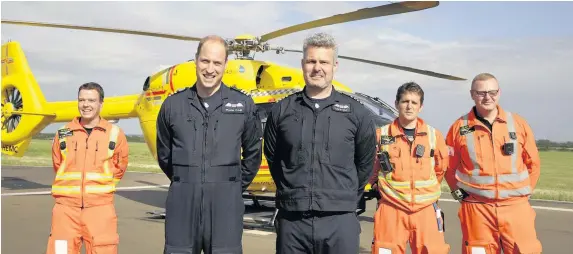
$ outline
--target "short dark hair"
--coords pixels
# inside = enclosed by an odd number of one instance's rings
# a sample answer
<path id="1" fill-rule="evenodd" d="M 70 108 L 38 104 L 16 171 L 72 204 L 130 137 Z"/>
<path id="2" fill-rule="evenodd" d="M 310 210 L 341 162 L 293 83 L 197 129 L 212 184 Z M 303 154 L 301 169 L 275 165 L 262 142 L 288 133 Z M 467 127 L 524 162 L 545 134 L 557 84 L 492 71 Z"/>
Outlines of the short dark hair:
<path id="1" fill-rule="evenodd" d="M 402 96 L 407 92 L 409 92 L 417 94 L 420 96 L 420 104 L 423 104 L 424 98 L 424 92 L 423 90 L 417 83 L 413 82 L 409 82 L 400 86 L 397 91 L 396 98 L 396 102 L 400 102 Z"/>
<path id="2" fill-rule="evenodd" d="M 221 43 L 225 48 L 226 56 L 225 55 L 225 60 L 229 59 L 228 58 L 229 52 L 229 46 L 226 40 L 219 36 L 215 35 L 208 35 L 210 36 L 203 37 L 199 42 L 195 56 L 197 58 L 199 55 L 204 44 L 209 41 L 213 41 Z"/>
<path id="3" fill-rule="evenodd" d="M 78 97 L 81 90 L 95 90 L 98 92 L 101 103 L 104 99 L 104 91 L 102 87 L 97 83 L 93 82 L 89 82 L 84 84 L 83 84 L 79 87 L 78 92 Z"/>

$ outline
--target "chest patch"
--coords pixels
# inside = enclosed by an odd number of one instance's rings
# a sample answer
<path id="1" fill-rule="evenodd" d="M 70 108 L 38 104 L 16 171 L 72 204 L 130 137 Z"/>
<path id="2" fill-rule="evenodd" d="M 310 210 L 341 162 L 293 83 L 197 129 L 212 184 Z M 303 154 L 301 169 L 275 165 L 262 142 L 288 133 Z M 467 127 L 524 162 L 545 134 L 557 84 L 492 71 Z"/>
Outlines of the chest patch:
<path id="1" fill-rule="evenodd" d="M 348 104 L 341 104 L 337 103 L 332 106 L 333 111 L 345 113 L 347 113 L 351 112 L 351 106 Z"/>
<path id="2" fill-rule="evenodd" d="M 223 106 L 222 111 L 224 112 L 222 113 L 238 114 L 242 114 L 245 112 L 245 108 L 246 104 L 244 101 L 227 101 Z"/>
<path id="3" fill-rule="evenodd" d="M 380 140 L 380 144 L 383 145 L 389 145 L 395 143 L 395 137 L 386 135 L 382 135 Z"/>
<path id="4" fill-rule="evenodd" d="M 470 133 L 475 131 L 475 127 L 470 127 L 466 125 L 467 126 L 462 126 L 460 129 L 460 135 L 463 136 Z"/>
<path id="5" fill-rule="evenodd" d="M 58 131 L 58 135 L 59 139 L 61 139 L 68 136 L 73 136 L 73 131 L 68 128 L 64 128 L 66 129 L 59 129 Z"/>

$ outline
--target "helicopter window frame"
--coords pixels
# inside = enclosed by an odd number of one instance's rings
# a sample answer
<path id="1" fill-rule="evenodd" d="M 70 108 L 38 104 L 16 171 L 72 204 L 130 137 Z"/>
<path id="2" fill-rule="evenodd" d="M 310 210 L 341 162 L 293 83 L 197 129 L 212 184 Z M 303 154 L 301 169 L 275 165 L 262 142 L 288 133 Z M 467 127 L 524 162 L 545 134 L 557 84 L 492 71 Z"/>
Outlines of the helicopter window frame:
<path id="1" fill-rule="evenodd" d="M 391 122 L 397 117 L 397 113 L 390 106 L 386 104 L 376 100 L 369 96 L 361 93 L 350 93 L 342 91 L 341 92 L 346 94 L 354 98 L 359 101 L 369 110 L 383 121 Z"/>

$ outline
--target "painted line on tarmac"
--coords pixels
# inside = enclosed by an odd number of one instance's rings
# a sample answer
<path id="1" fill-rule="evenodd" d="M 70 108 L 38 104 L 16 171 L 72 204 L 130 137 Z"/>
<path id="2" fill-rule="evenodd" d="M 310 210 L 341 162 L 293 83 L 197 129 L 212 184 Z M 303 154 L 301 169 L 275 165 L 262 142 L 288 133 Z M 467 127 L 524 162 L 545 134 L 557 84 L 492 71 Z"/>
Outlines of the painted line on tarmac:
<path id="1" fill-rule="evenodd" d="M 257 235 L 266 236 L 274 234 L 273 232 L 269 232 L 257 230 L 252 230 L 246 229 L 245 228 L 244 233 Z"/>
<path id="2" fill-rule="evenodd" d="M 532 208 L 542 210 L 556 211 L 565 212 L 572 212 L 573 214 L 573 209 L 563 208 L 558 208 L 542 206 L 532 206 Z M 439 199 L 439 201 L 454 202 L 458 202 L 457 200 L 451 199 Z"/>
<path id="3" fill-rule="evenodd" d="M 7 196 L 21 196 L 42 195 L 47 195 L 51 194 L 51 191 L 40 191 L 36 192 L 26 192 L 6 193 L 2 193 L 1 195 L 2 197 Z M 166 187 L 169 187 L 169 185 L 154 185 L 152 186 L 137 186 L 121 187 L 117 187 L 116 190 L 118 191 L 129 190 L 150 189 Z"/>
<path id="4" fill-rule="evenodd" d="M 26 192 L 6 193 L 2 193 L 1 195 L 2 197 L 7 196 L 20 196 L 43 195 L 47 195 L 51 194 L 51 191 L 41 191 L 37 192 Z M 139 186 L 117 187 L 116 190 L 118 191 L 128 190 L 151 189 L 169 187 L 169 185 L 155 185 L 153 186 Z M 573 214 L 573 209 L 562 208 L 558 208 L 542 206 L 532 206 L 532 208 L 542 210 L 556 211 L 565 212 L 572 212 Z M 439 199 L 439 201 L 452 202 L 458 202 L 457 200 L 451 199 Z"/>

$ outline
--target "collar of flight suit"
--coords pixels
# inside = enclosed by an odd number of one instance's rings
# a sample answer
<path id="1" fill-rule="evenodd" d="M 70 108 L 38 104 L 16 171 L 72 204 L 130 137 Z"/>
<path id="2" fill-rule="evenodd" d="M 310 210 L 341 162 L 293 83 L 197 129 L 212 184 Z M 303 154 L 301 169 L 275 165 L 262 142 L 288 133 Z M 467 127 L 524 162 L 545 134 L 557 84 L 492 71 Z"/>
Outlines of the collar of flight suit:
<path id="1" fill-rule="evenodd" d="M 217 105 L 210 105 L 216 108 L 217 107 L 221 105 L 225 104 L 225 100 L 229 98 L 230 88 L 228 88 L 222 81 L 219 90 L 213 95 L 215 95 L 220 92 L 221 100 L 217 100 Z M 200 108 L 202 107 L 200 104 L 196 84 L 198 83 L 195 83 L 195 85 L 188 89 L 187 93 L 188 97 L 191 101 L 191 104 L 195 106 L 196 108 Z"/>
<path id="2" fill-rule="evenodd" d="M 470 109 L 470 111 L 468 117 L 468 125 L 470 126 L 481 125 L 485 127 L 485 126 L 477 117 L 474 110 L 475 106 Z M 497 106 L 498 113 L 494 121 L 495 122 L 507 123 L 507 118 L 506 113 L 501 106 L 497 105 L 496 108 Z"/>
<path id="3" fill-rule="evenodd" d="M 391 135 L 395 137 L 401 137 L 405 136 L 404 128 L 400 125 L 399 118 L 397 118 L 391 123 L 389 131 L 389 135 Z M 424 136 L 428 135 L 428 130 L 427 126 L 425 122 L 422 118 L 418 117 L 416 123 L 415 132 L 415 136 Z"/>
<path id="4" fill-rule="evenodd" d="M 219 89 L 221 93 L 222 98 L 221 99 L 223 100 L 228 99 L 230 90 L 222 81 Z M 195 83 L 189 90 L 188 88 L 189 91 L 187 92 L 188 98 L 193 100 L 198 99 L 198 95 L 196 85 L 198 83 Z"/>
<path id="5" fill-rule="evenodd" d="M 321 106 L 319 110 L 325 109 L 329 106 L 334 104 L 340 102 L 340 95 L 338 91 L 336 90 L 334 86 L 332 86 L 332 88 L 331 95 L 324 100 L 323 104 L 325 105 Z M 296 101 L 302 101 L 314 110 L 316 110 L 313 106 L 313 104 L 309 97 L 306 94 L 306 85 L 298 95 L 296 99 L 298 100 Z"/>
<path id="6" fill-rule="evenodd" d="M 84 130 L 84 126 L 80 123 L 80 116 L 76 117 L 69 123 L 68 128 L 69 128 L 74 131 L 77 130 Z M 105 132 L 110 128 L 111 124 L 107 120 L 100 116 L 100 120 L 99 123 L 92 129 L 99 129 Z"/>

